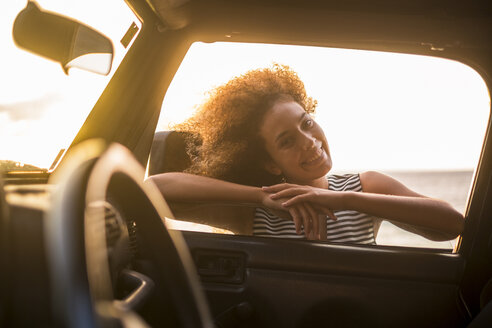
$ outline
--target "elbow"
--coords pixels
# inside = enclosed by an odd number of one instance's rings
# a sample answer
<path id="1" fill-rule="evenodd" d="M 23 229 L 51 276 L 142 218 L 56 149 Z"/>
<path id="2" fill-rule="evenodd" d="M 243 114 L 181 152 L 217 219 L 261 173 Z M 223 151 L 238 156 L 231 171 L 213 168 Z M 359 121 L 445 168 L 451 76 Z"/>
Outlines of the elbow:
<path id="1" fill-rule="evenodd" d="M 453 239 L 457 237 L 462 234 L 464 230 L 465 222 L 464 216 L 460 213 L 457 212 L 455 216 L 453 228 L 451 234 L 452 234 L 452 238 L 450 239 Z"/>
<path id="2" fill-rule="evenodd" d="M 155 186 L 159 187 L 159 182 L 157 178 L 155 177 L 157 176 L 151 176 L 147 177 L 144 181 L 144 184 L 154 184 Z"/>
<path id="3" fill-rule="evenodd" d="M 461 235 L 464 229 L 465 222 L 464 218 L 462 214 L 458 212 L 455 212 L 452 219 L 447 227 L 446 231 L 443 231 L 438 238 L 434 239 L 437 241 L 443 241 L 452 240 L 456 238 L 460 235 Z"/>
<path id="4" fill-rule="evenodd" d="M 186 190 L 183 190 L 183 183 L 180 181 L 183 180 L 184 175 L 182 173 L 172 172 L 168 172 L 150 176 L 145 180 L 145 183 L 151 183 L 156 186 L 164 198 L 168 201 L 177 201 L 182 197 Z"/>
<path id="5" fill-rule="evenodd" d="M 166 190 L 165 186 L 167 186 L 167 182 L 168 183 L 165 178 L 164 175 L 152 175 L 154 176 L 150 176 L 143 182 L 147 184 L 152 184 L 156 186 L 163 196 L 166 196 Z"/>
<path id="6" fill-rule="evenodd" d="M 425 233 L 421 234 L 421 235 L 430 240 L 439 242 L 452 240 L 456 238 L 461 235 L 464 229 L 465 220 L 462 214 L 458 212 L 453 210 L 452 214 L 448 216 L 446 220 L 440 221 L 443 223 L 440 228 L 435 228 L 431 230 L 421 231 Z"/>
<path id="7" fill-rule="evenodd" d="M 447 206 L 447 211 L 446 209 L 447 214 L 445 214 L 446 219 L 443 218 L 442 223 L 446 225 L 442 227 L 442 237 L 443 237 L 442 241 L 451 240 L 456 238 L 463 233 L 465 225 L 465 219 L 462 213 L 453 208 L 452 206 L 447 203 L 445 203 Z"/>

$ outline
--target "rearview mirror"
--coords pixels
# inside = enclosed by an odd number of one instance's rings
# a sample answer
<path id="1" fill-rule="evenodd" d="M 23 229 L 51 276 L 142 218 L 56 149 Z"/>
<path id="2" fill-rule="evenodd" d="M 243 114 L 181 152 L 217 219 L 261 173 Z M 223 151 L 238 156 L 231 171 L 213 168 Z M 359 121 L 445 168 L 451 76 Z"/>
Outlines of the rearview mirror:
<path id="1" fill-rule="evenodd" d="M 111 40 L 102 34 L 87 26 L 72 19 L 56 14 L 42 11 L 37 3 L 29 1 L 25 9 L 20 12 L 16 18 L 13 28 L 13 39 L 18 46 L 39 55 L 60 63 L 66 74 L 70 68 L 74 67 L 104 75 L 110 74 L 113 56 L 113 46 Z"/>

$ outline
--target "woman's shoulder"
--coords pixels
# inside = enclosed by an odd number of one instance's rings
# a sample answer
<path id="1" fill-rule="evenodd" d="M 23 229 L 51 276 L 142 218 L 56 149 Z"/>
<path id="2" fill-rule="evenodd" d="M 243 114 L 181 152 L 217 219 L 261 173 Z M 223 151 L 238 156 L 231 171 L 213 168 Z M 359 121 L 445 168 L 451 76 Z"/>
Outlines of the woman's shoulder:
<path id="1" fill-rule="evenodd" d="M 341 191 L 362 191 L 359 173 L 347 173 L 343 174 L 331 174 L 327 176 L 328 181 L 330 190 Z"/>
<path id="2" fill-rule="evenodd" d="M 413 191 L 407 187 L 402 183 L 389 175 L 380 172 L 372 171 L 368 171 L 360 174 L 360 179 L 362 187 L 365 192 L 384 194 L 400 195 L 413 196 L 417 196 L 421 197 L 423 196 Z"/>

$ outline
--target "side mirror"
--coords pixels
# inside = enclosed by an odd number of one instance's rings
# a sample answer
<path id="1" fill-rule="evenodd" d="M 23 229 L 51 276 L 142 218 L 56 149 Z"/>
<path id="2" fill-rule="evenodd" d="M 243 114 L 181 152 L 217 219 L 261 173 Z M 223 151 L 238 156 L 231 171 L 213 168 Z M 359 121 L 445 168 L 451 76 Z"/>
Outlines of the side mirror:
<path id="1" fill-rule="evenodd" d="M 68 70 L 73 67 L 82 69 L 104 75 L 110 74 L 113 56 L 113 45 L 110 39 L 100 33 L 89 27 L 72 19 L 57 14 L 46 12 L 40 9 L 39 5 L 33 1 L 29 1 L 25 9 L 20 12 L 16 18 L 13 28 L 13 39 L 18 46 L 39 55 L 60 63 L 65 73 L 68 74 Z"/>

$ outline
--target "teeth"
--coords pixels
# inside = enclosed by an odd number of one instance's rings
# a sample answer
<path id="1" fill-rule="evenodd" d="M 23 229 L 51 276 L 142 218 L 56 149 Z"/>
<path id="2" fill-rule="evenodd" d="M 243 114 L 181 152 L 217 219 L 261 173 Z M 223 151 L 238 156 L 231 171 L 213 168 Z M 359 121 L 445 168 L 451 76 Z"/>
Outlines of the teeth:
<path id="1" fill-rule="evenodd" d="M 308 164 L 316 160 L 321 157 L 322 153 L 322 148 L 319 148 L 315 154 L 305 162 Z"/>

